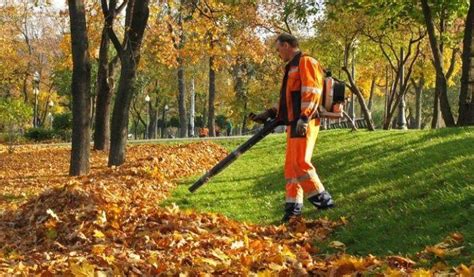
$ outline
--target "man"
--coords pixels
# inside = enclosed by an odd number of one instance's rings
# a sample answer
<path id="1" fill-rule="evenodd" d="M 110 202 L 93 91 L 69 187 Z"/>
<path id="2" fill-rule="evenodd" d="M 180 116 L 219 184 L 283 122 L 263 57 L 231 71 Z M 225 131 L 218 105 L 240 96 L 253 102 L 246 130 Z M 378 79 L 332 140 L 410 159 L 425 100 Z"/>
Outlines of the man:
<path id="1" fill-rule="evenodd" d="M 233 126 L 230 120 L 227 120 L 226 123 L 226 132 L 227 136 L 231 136 L 232 132 Z"/>
<path id="2" fill-rule="evenodd" d="M 199 137 L 208 137 L 209 133 L 209 129 L 205 127 L 201 128 L 200 127 L 199 133 Z"/>
<path id="3" fill-rule="evenodd" d="M 287 145 L 284 175 L 286 180 L 286 194 L 285 213 L 282 221 L 287 222 L 292 217 L 301 215 L 303 204 L 303 193 L 311 203 L 318 209 L 325 209 L 333 207 L 334 203 L 330 195 L 324 188 L 311 162 L 312 154 L 320 126 L 320 119 L 316 118 L 318 106 L 321 102 L 321 97 L 324 79 L 324 73 L 320 64 L 313 58 L 301 53 L 297 39 L 293 36 L 288 34 L 280 34 L 275 41 L 277 51 L 281 59 L 286 62 L 285 71 L 280 94 L 280 100 L 278 105 L 259 114 L 250 113 L 249 117 L 256 122 L 263 123 L 269 118 L 276 118 L 287 126 Z"/>

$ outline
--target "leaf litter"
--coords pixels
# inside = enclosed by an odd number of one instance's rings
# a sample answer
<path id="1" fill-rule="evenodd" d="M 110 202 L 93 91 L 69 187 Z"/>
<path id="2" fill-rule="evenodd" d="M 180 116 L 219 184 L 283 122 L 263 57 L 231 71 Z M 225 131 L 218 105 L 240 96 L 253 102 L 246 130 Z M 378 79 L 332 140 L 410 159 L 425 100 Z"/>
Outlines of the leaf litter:
<path id="1" fill-rule="evenodd" d="M 430 269 L 415 268 L 416 263 L 408 258 L 397 256 L 381 258 L 372 256 L 356 257 L 344 253 L 346 246 L 341 242 L 334 241 L 330 243 L 340 253 L 332 255 L 321 254 L 313 242 L 326 240 L 336 227 L 349 223 L 344 217 L 335 222 L 324 218 L 308 221 L 302 219 L 294 220 L 288 225 L 258 225 L 239 222 L 218 214 L 181 210 L 175 205 L 160 208 L 159 203 L 166 198 L 178 179 L 203 172 L 211 167 L 228 153 L 222 146 L 209 142 L 169 145 L 139 145 L 128 147 L 126 164 L 110 168 L 106 166 L 107 156 L 102 152 L 91 152 L 91 173 L 84 177 L 67 177 L 70 151 L 67 147 L 19 146 L 14 154 L 0 153 L 0 194 L 0 273 L 7 274 L 51 276 L 60 274 L 74 276 L 161 275 L 205 276 L 211 275 L 276 276 L 304 276 L 308 275 L 331 276 L 355 275 L 363 273 L 404 276 L 412 275 L 427 276 L 437 273 L 466 276 L 471 276 L 474 268 L 463 265 L 453 268 L 438 265 Z M 419 257 L 452 255 L 462 249 L 463 234 L 453 233 L 448 239 L 421 252 Z"/>

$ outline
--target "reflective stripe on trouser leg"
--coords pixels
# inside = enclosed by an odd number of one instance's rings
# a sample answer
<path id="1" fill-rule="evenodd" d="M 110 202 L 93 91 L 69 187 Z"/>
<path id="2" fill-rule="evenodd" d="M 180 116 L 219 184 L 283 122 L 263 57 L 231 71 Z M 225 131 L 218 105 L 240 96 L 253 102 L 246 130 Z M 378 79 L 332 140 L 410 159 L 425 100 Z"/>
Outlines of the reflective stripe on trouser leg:
<path id="1" fill-rule="evenodd" d="M 297 183 L 300 185 L 304 192 L 304 193 L 308 199 L 309 198 L 324 191 L 324 187 L 321 182 L 317 174 L 314 170 L 313 170 L 303 175 L 296 178 L 293 178 L 287 179 L 287 183 Z"/>
<path id="2" fill-rule="evenodd" d="M 301 185 L 306 195 L 324 191 L 324 188 L 318 176 L 314 167 L 311 162 L 311 159 L 314 147 L 319 130 L 319 123 L 316 118 L 309 121 L 306 137 L 296 138 L 291 138 L 291 127 L 287 127 L 287 145 L 285 167 L 285 178 L 287 179 L 287 183 L 297 183 Z"/>

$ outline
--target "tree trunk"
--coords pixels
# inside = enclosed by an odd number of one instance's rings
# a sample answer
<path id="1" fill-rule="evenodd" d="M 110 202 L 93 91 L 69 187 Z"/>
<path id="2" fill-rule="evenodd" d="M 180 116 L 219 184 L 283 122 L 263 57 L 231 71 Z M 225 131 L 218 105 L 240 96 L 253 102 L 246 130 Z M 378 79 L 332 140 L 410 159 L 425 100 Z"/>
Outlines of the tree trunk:
<path id="1" fill-rule="evenodd" d="M 382 124 L 384 125 L 387 119 L 388 111 L 388 104 L 389 94 L 391 90 L 390 88 L 389 90 L 389 78 L 388 71 L 388 67 L 387 65 L 385 75 L 385 79 L 386 83 L 385 84 L 384 103 L 383 121 Z"/>
<path id="2" fill-rule="evenodd" d="M 108 31 L 105 25 L 102 32 L 102 36 L 99 54 L 99 61 L 97 79 L 97 93 L 96 114 L 95 121 L 94 144 L 94 150 L 108 150 L 110 143 L 110 106 L 112 95 L 112 90 L 108 82 L 109 72 L 109 61 L 108 57 L 109 43 Z"/>
<path id="3" fill-rule="evenodd" d="M 434 92 L 433 109 L 432 119 L 431 123 L 431 127 L 432 129 L 436 129 L 439 128 L 440 122 L 440 116 L 441 118 L 440 109 L 439 98 L 439 94 L 438 90 L 439 88 L 435 86 Z"/>
<path id="4" fill-rule="evenodd" d="M 419 80 L 418 85 L 412 78 L 413 85 L 415 89 L 416 99 L 416 108 L 415 123 L 415 127 L 416 129 L 420 129 L 422 128 L 421 124 L 422 120 L 422 95 L 424 87 L 425 80 L 423 76 Z"/>
<path id="5" fill-rule="evenodd" d="M 208 113 L 208 122 L 209 136 L 215 137 L 214 136 L 216 135 L 215 130 L 215 109 L 214 105 L 215 101 L 215 95 L 216 91 L 215 84 L 215 72 L 213 68 L 214 61 L 214 57 L 210 57 L 209 60 L 209 92 Z"/>
<path id="6" fill-rule="evenodd" d="M 107 8 L 107 1 L 102 0 L 101 3 L 105 21 L 102 33 L 99 55 L 99 61 L 96 86 L 97 90 L 96 114 L 95 121 L 94 144 L 94 150 L 108 150 L 110 146 L 110 108 L 113 91 L 113 83 L 114 68 L 118 57 L 109 62 L 109 47 L 110 43 L 109 30 L 113 27 L 113 23 L 115 16 L 116 0 L 110 0 Z"/>
<path id="7" fill-rule="evenodd" d="M 148 139 L 156 139 L 156 128 L 157 124 L 158 114 L 157 108 L 154 108 L 152 103 L 151 100 L 148 104 L 148 108 L 149 112 L 148 117 L 149 117 L 148 130 Z"/>
<path id="8" fill-rule="evenodd" d="M 436 73 L 436 86 L 437 88 L 442 116 L 445 122 L 446 126 L 450 127 L 455 126 L 454 118 L 452 114 L 447 95 L 447 81 L 446 76 L 444 70 L 443 61 L 443 57 L 439 47 L 435 32 L 433 20 L 431 13 L 431 10 L 428 4 L 428 0 L 421 0 L 423 13 L 429 37 L 429 40 L 432 51 Z"/>
<path id="9" fill-rule="evenodd" d="M 207 104 L 206 97 L 203 102 L 203 106 L 202 119 L 203 128 L 204 127 L 207 125 L 206 121 L 207 123 L 207 118 L 208 114 L 207 109 Z"/>
<path id="10" fill-rule="evenodd" d="M 72 82 L 71 86 L 72 94 L 73 127 L 72 134 L 72 145 L 70 166 L 69 173 L 72 176 L 77 176 L 87 174 L 90 168 L 89 160 L 90 150 L 90 96 L 91 68 L 88 49 L 88 39 L 86 23 L 85 8 L 82 0 L 68 0 L 70 20 L 71 37 L 73 66 Z"/>
<path id="11" fill-rule="evenodd" d="M 112 116 L 111 131 L 111 140 L 108 166 L 124 164 L 125 160 L 125 155 L 128 132 L 128 120 L 131 101 L 134 94 L 136 75 L 136 71 L 140 58 L 140 50 L 143 37 L 149 14 L 148 4 L 149 0 L 136 0 L 134 1 L 129 1 L 127 7 L 126 21 L 129 20 L 130 24 L 126 29 L 124 41 L 126 42 L 125 47 L 122 48 L 116 39 L 114 45 L 117 49 L 119 53 L 121 62 L 121 72 L 118 89 Z"/>
<path id="12" fill-rule="evenodd" d="M 356 118 L 355 110 L 355 97 L 354 93 L 351 93 L 349 110 L 349 114 L 354 122 L 355 122 Z M 356 50 L 354 48 L 352 52 L 351 69 L 352 79 L 354 80 L 353 82 L 355 85 L 356 80 L 355 61 L 355 54 Z M 362 110 L 362 107 L 361 108 Z"/>
<path id="13" fill-rule="evenodd" d="M 95 96 L 91 96 L 89 102 L 90 100 L 90 108 L 91 106 L 90 113 L 90 119 L 91 125 L 93 121 L 94 123 L 95 117 L 95 112 L 96 98 Z M 94 91 L 95 88 L 91 88 L 91 92 Z M 92 83 L 91 84 L 92 86 Z"/>
<path id="14" fill-rule="evenodd" d="M 122 66 L 118 89 L 112 116 L 111 129 L 111 140 L 109 158 L 109 166 L 123 164 L 125 160 L 125 151 L 128 132 L 128 125 L 129 109 L 132 97 L 136 71 L 136 69 L 133 65 L 133 61 L 128 57 L 122 57 Z"/>
<path id="15" fill-rule="evenodd" d="M 348 112 L 352 120 L 355 120 L 356 115 L 355 114 L 355 102 L 354 97 L 355 99 L 354 92 L 353 94 L 351 89 L 351 94 L 350 99 L 348 105 L 349 105 L 348 110 Z"/>
<path id="16" fill-rule="evenodd" d="M 368 109 L 364 99 L 361 93 L 355 83 L 354 80 L 346 67 L 343 67 L 343 69 L 349 79 L 350 87 L 349 87 L 351 91 L 357 98 L 361 107 L 362 113 L 363 111 L 364 118 L 367 124 L 367 127 L 369 131 L 374 131 L 375 127 L 369 110 Z"/>
<path id="17" fill-rule="evenodd" d="M 453 117 L 450 106 L 447 93 L 447 81 L 445 77 L 441 76 L 440 75 L 439 82 L 440 89 L 439 92 L 439 104 L 442 118 L 447 127 L 454 127 L 455 125 L 454 117 Z"/>
<path id="18" fill-rule="evenodd" d="M 134 138 L 137 139 L 138 135 L 138 126 L 139 122 L 138 119 L 136 120 L 132 120 L 134 125 Z"/>
<path id="19" fill-rule="evenodd" d="M 405 96 L 402 96 L 402 98 L 398 106 L 398 110 L 397 127 L 399 129 L 406 130 L 407 128 L 407 123 L 405 110 L 406 106 Z"/>
<path id="20" fill-rule="evenodd" d="M 404 63 L 400 61 L 400 71 L 399 75 L 400 79 L 399 84 L 400 82 L 400 94 L 402 94 L 401 99 L 399 103 L 398 110 L 398 128 L 403 130 L 407 129 L 407 125 L 405 111 L 406 106 L 404 90 L 405 85 L 404 82 L 404 74 L 405 76 Z M 400 50 L 400 57 L 404 57 L 404 50 L 402 47 Z"/>
<path id="21" fill-rule="evenodd" d="M 474 61 L 473 63 L 474 56 L 472 52 L 474 45 L 473 33 L 474 25 L 474 0 L 471 0 L 469 10 L 466 19 L 464 37 L 463 41 L 462 66 L 461 89 L 459 99 L 459 116 L 457 124 L 460 126 L 474 125 Z"/>
<path id="22" fill-rule="evenodd" d="M 372 80 L 371 85 L 369 99 L 368 103 L 368 107 L 369 111 L 372 111 L 373 102 L 373 98 L 375 90 L 375 82 L 376 84 L 375 76 Z"/>
<path id="23" fill-rule="evenodd" d="M 179 113 L 180 125 L 180 129 L 179 133 L 180 137 L 186 137 L 187 133 L 187 124 L 185 100 L 185 95 L 186 97 L 185 90 L 185 80 L 184 71 L 183 60 L 180 56 L 178 59 L 178 64 L 179 64 L 177 73 L 178 75 L 178 99 Z"/>
<path id="24" fill-rule="evenodd" d="M 417 129 L 421 129 L 421 121 L 422 101 L 422 89 L 418 89 L 416 92 L 416 109 L 415 128 Z"/>
<path id="25" fill-rule="evenodd" d="M 190 118 L 189 131 L 189 135 L 190 137 L 194 137 L 195 135 L 194 131 L 195 127 L 195 90 L 194 77 L 191 81 L 191 85 L 190 106 Z"/>
<path id="26" fill-rule="evenodd" d="M 24 103 L 28 103 L 28 93 L 27 86 L 28 74 L 25 74 L 25 76 L 23 80 L 23 84 L 22 88 L 24 100 Z"/>
<path id="27" fill-rule="evenodd" d="M 166 102 L 163 106 L 162 114 L 162 118 L 161 133 L 161 138 L 165 138 L 166 119 L 165 117 L 166 115 Z"/>
<path id="28" fill-rule="evenodd" d="M 405 96 L 408 89 L 408 82 L 411 76 L 415 62 L 420 53 L 421 37 L 418 39 L 411 42 L 417 43 L 416 51 L 411 61 L 405 74 L 404 66 L 408 60 L 408 58 L 411 54 L 411 45 L 409 46 L 407 55 L 404 55 L 404 51 L 400 51 L 401 55 L 398 63 L 398 70 L 393 67 L 395 74 L 394 78 L 392 79 L 392 83 L 391 90 L 388 96 L 387 103 L 386 116 L 384 122 L 383 129 L 388 130 L 392 126 L 396 126 L 392 124 L 393 120 L 392 119 L 397 109 L 400 109 L 400 104 Z M 395 119 L 395 123 L 397 122 Z"/>
<path id="29" fill-rule="evenodd" d="M 241 132 L 240 130 L 241 135 L 246 133 L 248 131 L 247 126 L 248 118 L 247 111 L 248 103 L 248 99 L 245 95 L 244 102 L 244 106 L 242 124 Z"/>
<path id="30" fill-rule="evenodd" d="M 248 132 L 247 131 L 247 121 L 248 115 L 247 117 L 248 98 L 246 94 L 246 90 L 243 75 L 243 64 L 238 62 L 237 63 L 232 69 L 232 73 L 234 80 L 234 84 L 235 96 L 239 105 L 242 105 L 242 124 L 240 130 L 239 129 L 240 134 Z"/>

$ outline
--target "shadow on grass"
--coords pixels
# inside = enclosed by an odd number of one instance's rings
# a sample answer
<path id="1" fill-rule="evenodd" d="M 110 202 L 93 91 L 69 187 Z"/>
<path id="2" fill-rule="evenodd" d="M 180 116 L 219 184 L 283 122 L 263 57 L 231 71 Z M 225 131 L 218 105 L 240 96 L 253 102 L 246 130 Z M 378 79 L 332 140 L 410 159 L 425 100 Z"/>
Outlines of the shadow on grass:
<path id="1" fill-rule="evenodd" d="M 337 208 L 326 211 L 316 211 L 312 205 L 305 201 L 304 216 L 308 218 L 327 216 L 331 219 L 337 219 L 342 216 L 349 218 L 349 224 L 337 230 L 331 239 L 342 241 L 347 245 L 350 253 L 362 255 L 370 254 L 385 255 L 396 253 L 412 254 L 438 242 L 451 232 L 460 231 L 466 236 L 465 256 L 472 252 L 474 226 L 468 215 L 474 213 L 474 201 L 473 190 L 469 188 L 474 182 L 472 171 L 474 160 L 472 144 L 473 138 L 470 134 L 464 135 L 467 129 L 443 129 L 433 131 L 385 132 L 366 132 L 348 133 L 344 131 L 331 131 L 322 133 L 317 143 L 313 162 L 323 183 L 335 199 Z M 202 188 L 195 195 L 187 193 L 187 186 L 196 180 L 191 178 L 184 182 L 185 188 L 180 186 L 172 200 L 185 207 L 222 213 L 232 218 L 262 224 L 277 223 L 283 213 L 285 188 L 283 172 L 285 141 L 283 136 L 264 141 L 247 153 L 233 165 Z"/>
<path id="2" fill-rule="evenodd" d="M 474 225 L 469 220 L 469 214 L 473 212 L 474 197 L 467 187 L 474 182 L 473 175 L 467 175 L 470 171 L 466 169 L 466 165 L 474 165 L 472 156 L 466 156 L 466 145 L 472 144 L 472 136 L 447 140 L 434 141 L 430 144 L 426 143 L 426 138 L 405 138 L 401 134 L 402 145 L 388 146 L 392 136 L 385 136 L 362 145 L 358 144 L 341 150 L 327 151 L 313 159 L 313 163 L 319 165 L 317 171 L 326 187 L 335 197 L 337 208 L 329 211 L 316 211 L 309 203 L 305 202 L 304 215 L 310 218 L 315 218 L 326 215 L 333 219 L 343 216 L 348 217 L 350 222 L 348 226 L 336 232 L 335 239 L 345 242 L 352 253 L 364 255 L 369 254 L 385 255 L 393 253 L 414 253 L 423 249 L 427 245 L 436 244 L 452 231 L 460 231 L 465 234 L 466 240 L 472 242 Z M 282 214 L 284 189 L 283 168 L 268 173 L 266 178 L 256 180 L 251 194 L 255 197 L 264 197 L 270 195 L 282 195 L 273 199 L 282 199 L 278 205 L 272 205 L 264 208 L 272 215 Z M 465 251 L 466 255 L 472 252 L 472 245 L 468 244 Z M 444 138 L 455 136 L 447 132 L 440 132 Z M 389 157 L 386 153 L 395 153 Z M 339 174 L 333 174 L 336 169 Z M 271 186 L 265 184 L 280 184 Z M 437 135 L 432 137 L 441 138 Z"/>

